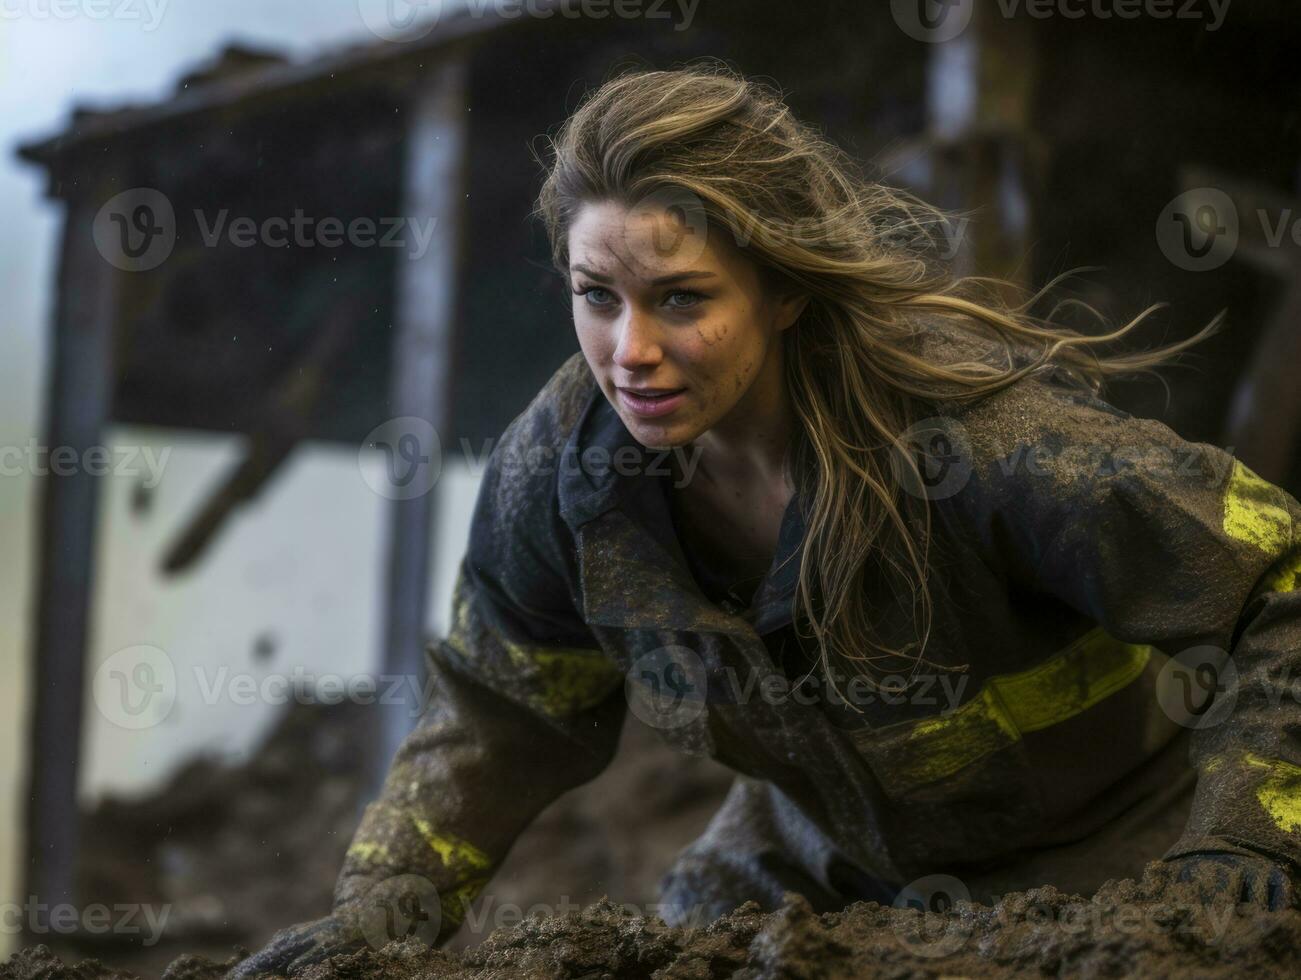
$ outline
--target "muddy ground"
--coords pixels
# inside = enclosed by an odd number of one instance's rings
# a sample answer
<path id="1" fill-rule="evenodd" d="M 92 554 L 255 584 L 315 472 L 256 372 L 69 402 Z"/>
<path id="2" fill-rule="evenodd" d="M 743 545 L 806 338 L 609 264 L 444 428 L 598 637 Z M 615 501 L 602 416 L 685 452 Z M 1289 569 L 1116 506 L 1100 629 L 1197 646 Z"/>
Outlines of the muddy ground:
<path id="1" fill-rule="evenodd" d="M 490 979 L 673 980 L 880 977 L 884 978 L 1033 977 L 1294 977 L 1301 974 L 1301 912 L 1273 913 L 1229 906 L 1209 915 L 1190 894 L 1145 892 L 1143 882 L 1111 882 L 1089 901 L 1047 888 L 1006 896 L 998 908 L 964 905 L 937 914 L 861 903 L 843 912 L 816 916 L 803 901 L 790 898 L 782 911 L 765 915 L 749 905 L 707 928 L 691 931 L 669 928 L 606 902 L 569 915 L 534 918 L 496 932 L 476 948 L 455 952 L 431 950 L 414 941 L 337 957 L 300 974 L 307 980 L 394 978 L 401 980 L 486 980 Z M 129 980 L 133 976 L 88 964 L 67 968 L 43 948 L 25 950 L 0 970 L 0 980 Z M 234 959 L 218 964 L 188 956 L 177 960 L 163 975 L 165 980 L 217 980 Z"/>
<path id="2" fill-rule="evenodd" d="M 1301 912 L 1270 913 L 1232 907 L 1206 908 L 1190 886 L 1162 887 L 1153 879 L 1109 883 L 1089 900 L 1047 888 L 1006 896 L 996 908 L 963 905 L 939 913 L 859 904 L 843 912 L 817 917 L 799 900 L 767 916 L 748 906 L 706 929 L 669 929 L 645 911 L 657 900 L 657 880 L 679 850 L 702 830 L 730 784 L 730 774 L 708 761 L 678 756 L 633 718 L 615 762 L 600 778 L 558 800 L 522 837 L 482 900 L 524 911 L 536 903 L 583 911 L 509 919 L 485 917 L 497 930 L 464 928 L 444 950 L 429 950 L 415 941 L 343 955 L 304 974 L 310 980 L 333 978 L 544 978 L 698 980 L 721 978 L 1124 976 L 1164 977 L 1301 976 Z M 327 913 L 333 881 L 364 799 L 367 746 L 364 713 L 343 705 L 330 708 L 296 706 L 247 765 L 229 766 L 200 758 L 179 772 L 159 794 L 139 801 L 105 801 L 87 818 L 82 901 L 167 903 L 171 910 L 161 942 L 151 947 L 92 945 L 91 937 L 39 936 L 0 968 L 0 980 L 210 980 L 221 976 L 243 950 L 259 949 L 275 929 Z"/>
<path id="3" fill-rule="evenodd" d="M 198 757 L 177 771 L 157 793 L 137 799 L 105 799 L 83 818 L 79 905 L 132 903 L 167 913 L 161 941 L 143 948 L 137 936 L 44 934 L 25 937 L 29 944 L 45 944 L 69 964 L 92 956 L 133 976 L 156 977 L 183 952 L 224 959 L 236 945 L 258 950 L 278 928 L 327 914 L 338 870 L 368 795 L 373 713 L 364 705 L 294 703 L 258 750 L 245 764 L 229 765 L 214 757 Z M 731 784 L 731 773 L 712 761 L 675 754 L 653 731 L 630 716 L 615 761 L 599 778 L 561 797 L 520 837 L 480 903 L 491 900 L 494 912 L 527 909 L 539 903 L 581 908 L 604 897 L 645 908 L 658 900 L 658 880 L 678 852 L 702 831 Z M 487 936 L 467 926 L 447 945 L 450 950 L 469 948 Z"/>

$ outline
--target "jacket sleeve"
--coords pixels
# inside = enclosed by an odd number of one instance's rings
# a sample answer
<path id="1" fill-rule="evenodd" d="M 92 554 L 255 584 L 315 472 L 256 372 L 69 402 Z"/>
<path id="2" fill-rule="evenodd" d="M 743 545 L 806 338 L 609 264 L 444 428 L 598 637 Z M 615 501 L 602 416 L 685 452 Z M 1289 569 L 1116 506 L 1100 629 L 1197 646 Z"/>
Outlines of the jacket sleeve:
<path id="1" fill-rule="evenodd" d="M 436 888 L 441 908 L 439 943 L 455 932 L 470 901 L 483 889 L 519 833 L 558 795 L 596 776 L 612 758 L 624 716 L 623 673 L 603 651 L 578 614 L 577 577 L 572 543 L 554 500 L 554 478 L 529 472 L 525 457 L 511 451 L 522 435 L 518 419 L 489 460 L 475 507 L 467 553 L 458 570 L 449 635 L 426 648 L 431 694 L 414 731 L 400 744 L 378 799 L 367 807 L 349 849 L 336 886 L 335 908 L 355 907 L 378 882 L 401 875 L 420 875 Z"/>
<path id="2" fill-rule="evenodd" d="M 1259 477 L 1228 452 L 1210 444 L 1188 442 L 1159 421 L 1134 417 L 1087 393 L 1031 377 L 956 417 L 972 471 L 951 500 L 979 547 L 1011 580 L 1057 597 L 1124 642 L 1151 645 L 1167 655 L 1214 700 L 1203 716 L 1185 716 L 1198 783 L 1186 831 L 1164 858 L 1209 850 L 1263 853 L 1301 868 L 1301 705 L 1295 693 L 1301 684 L 1301 505 L 1289 494 Z"/>

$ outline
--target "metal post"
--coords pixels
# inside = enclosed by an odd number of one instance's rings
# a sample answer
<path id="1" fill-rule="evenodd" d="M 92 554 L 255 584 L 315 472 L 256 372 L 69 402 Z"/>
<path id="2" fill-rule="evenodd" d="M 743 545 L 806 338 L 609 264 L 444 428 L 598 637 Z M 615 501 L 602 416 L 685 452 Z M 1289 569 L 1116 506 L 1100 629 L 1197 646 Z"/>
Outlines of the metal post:
<path id="1" fill-rule="evenodd" d="M 451 407 L 450 382 L 461 231 L 466 135 L 466 62 L 455 54 L 427 76 L 414 96 L 407 135 L 404 184 L 404 214 L 411 219 L 435 219 L 435 234 L 429 250 L 418 259 L 400 258 L 396 279 L 396 330 L 394 339 L 391 408 L 394 417 L 413 417 L 429 421 L 441 439 L 446 440 Z M 410 675 L 425 679 L 424 648 L 427 638 L 427 603 L 434 536 L 435 490 L 410 499 L 394 500 L 391 504 L 384 669 L 387 673 Z M 402 739 L 416 720 L 410 704 L 386 706 L 379 743 L 381 778 Z"/>

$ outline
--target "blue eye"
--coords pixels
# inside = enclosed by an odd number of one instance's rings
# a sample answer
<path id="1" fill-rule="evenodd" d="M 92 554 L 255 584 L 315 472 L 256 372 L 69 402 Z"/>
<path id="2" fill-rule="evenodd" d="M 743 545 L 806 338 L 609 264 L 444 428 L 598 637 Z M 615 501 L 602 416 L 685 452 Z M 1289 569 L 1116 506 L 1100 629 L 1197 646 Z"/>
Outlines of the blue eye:
<path id="1" fill-rule="evenodd" d="M 681 296 L 689 298 L 691 302 L 687 304 L 669 304 L 676 309 L 687 309 L 695 305 L 706 298 L 702 294 L 688 290 L 677 290 L 670 294 L 670 298 Z"/>
<path id="2" fill-rule="evenodd" d="M 683 311 L 693 308 L 708 297 L 698 292 L 690 290 L 673 290 L 667 296 L 665 305 L 674 310 Z M 586 300 L 591 307 L 604 307 L 614 305 L 612 293 L 603 287 L 595 286 L 588 286 L 570 290 L 577 296 L 590 297 Z M 599 297 L 592 298 L 592 294 L 604 294 L 606 300 Z M 671 302 L 678 298 L 685 298 L 685 302 Z"/>
<path id="3" fill-rule="evenodd" d="M 588 287 L 574 290 L 574 294 L 585 297 L 593 293 L 608 293 L 608 291 L 602 287 Z M 608 305 L 608 303 L 593 300 L 589 298 L 587 301 L 589 305 L 598 306 Z"/>

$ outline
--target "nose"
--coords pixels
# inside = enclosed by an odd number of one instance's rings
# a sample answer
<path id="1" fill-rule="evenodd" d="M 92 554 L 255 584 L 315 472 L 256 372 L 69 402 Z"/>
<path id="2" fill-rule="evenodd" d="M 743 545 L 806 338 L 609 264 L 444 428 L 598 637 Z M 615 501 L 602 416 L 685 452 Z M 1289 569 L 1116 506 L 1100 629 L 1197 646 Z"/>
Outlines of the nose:
<path id="1" fill-rule="evenodd" d="M 630 307 L 617 326 L 618 338 L 613 357 L 615 364 L 632 374 L 642 368 L 657 365 L 663 356 L 658 326 L 652 317 Z"/>

